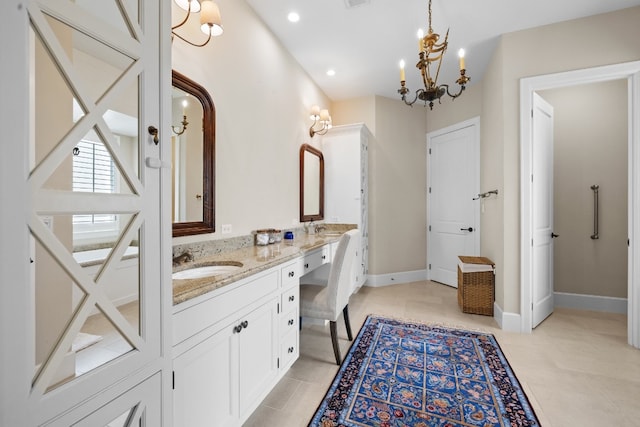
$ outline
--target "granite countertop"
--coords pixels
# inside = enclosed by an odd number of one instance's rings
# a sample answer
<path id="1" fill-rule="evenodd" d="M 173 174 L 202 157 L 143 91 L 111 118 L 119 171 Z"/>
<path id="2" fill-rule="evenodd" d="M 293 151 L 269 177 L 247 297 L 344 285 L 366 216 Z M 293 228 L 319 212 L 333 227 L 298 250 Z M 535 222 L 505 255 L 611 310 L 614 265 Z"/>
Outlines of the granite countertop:
<path id="1" fill-rule="evenodd" d="M 228 261 L 242 263 L 242 267 L 230 273 L 195 279 L 173 280 L 173 306 L 231 284 L 237 281 L 291 260 L 323 246 L 339 240 L 341 235 L 332 230 L 331 233 L 308 234 L 300 233 L 292 240 L 285 240 L 265 246 L 252 246 L 223 252 L 199 258 L 193 262 L 188 262 L 172 269 L 175 272 L 208 264 Z"/>

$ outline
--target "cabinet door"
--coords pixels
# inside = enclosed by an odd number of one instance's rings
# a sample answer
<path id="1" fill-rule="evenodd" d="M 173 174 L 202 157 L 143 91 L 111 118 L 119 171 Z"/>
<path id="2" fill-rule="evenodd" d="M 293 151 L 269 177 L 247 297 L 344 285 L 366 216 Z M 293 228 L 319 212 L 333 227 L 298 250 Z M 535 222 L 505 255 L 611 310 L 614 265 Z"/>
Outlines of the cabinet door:
<path id="1" fill-rule="evenodd" d="M 258 405 L 260 400 L 266 395 L 277 374 L 278 338 L 278 318 L 277 311 L 278 299 L 274 298 L 267 303 L 240 319 L 239 325 L 243 325 L 242 330 L 234 335 L 238 337 L 239 369 L 240 414 L 244 417 Z"/>
<path id="2" fill-rule="evenodd" d="M 233 347 L 236 337 L 232 331 L 234 324 L 227 327 L 174 359 L 174 391 L 173 395 L 174 409 L 174 426 L 211 426 L 214 419 L 216 426 L 228 426 L 237 424 L 237 390 L 234 384 L 235 378 L 233 366 L 238 367 L 233 361 Z"/>
<path id="3" fill-rule="evenodd" d="M 1 293 L 0 312 L 13 322 L 0 330 L 0 348 L 16 350 L 4 352 L 0 378 L 0 425 L 42 425 L 69 413 L 70 425 L 81 419 L 83 408 L 95 402 L 104 402 L 106 414 L 124 391 L 142 386 L 142 382 L 168 365 L 161 326 L 169 320 L 163 310 L 168 301 L 165 291 L 171 280 L 161 267 L 170 257 L 160 249 L 170 242 L 159 219 L 167 212 L 162 197 L 169 173 L 146 166 L 145 159 L 167 159 L 165 144 L 156 145 L 146 129 L 151 125 L 161 129 L 161 109 L 169 100 L 169 85 L 163 87 L 161 75 L 167 72 L 161 65 L 169 52 L 168 27 L 160 26 L 170 11 L 169 3 L 149 0 L 89 1 L 11 0 L 3 2 L 3 14 L 11 14 L 15 37 L 11 51 L 2 50 L 2 57 L 11 57 L 12 61 L 3 61 L 3 77 L 22 76 L 10 83 L 25 90 L 20 97 L 8 97 L 3 88 L 2 111 L 7 103 L 20 114 L 20 122 L 8 140 L 23 149 L 1 167 L 3 179 L 10 176 L 17 192 L 27 195 L 2 201 L 17 233 L 1 233 L 6 248 L 2 266 L 17 264 L 10 277 L 2 274 L 2 286 L 9 288 Z M 97 274 L 87 272 L 75 256 L 97 246 L 104 249 Z M 128 303 L 113 299 L 111 292 L 116 285 L 127 286 Z M 124 283 L 119 283 L 117 269 L 132 262 L 136 264 Z M 142 425 L 158 425 L 153 418 L 143 418 Z"/>

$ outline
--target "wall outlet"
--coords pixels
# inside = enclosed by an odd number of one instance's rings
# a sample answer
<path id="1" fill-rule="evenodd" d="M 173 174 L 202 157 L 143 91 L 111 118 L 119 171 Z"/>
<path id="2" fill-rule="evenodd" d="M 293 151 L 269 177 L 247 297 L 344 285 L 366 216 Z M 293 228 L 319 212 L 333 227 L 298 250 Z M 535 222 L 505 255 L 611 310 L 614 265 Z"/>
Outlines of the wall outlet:
<path id="1" fill-rule="evenodd" d="M 230 224 L 222 224 L 221 229 L 221 233 L 224 234 L 228 234 L 232 232 L 232 225 Z"/>

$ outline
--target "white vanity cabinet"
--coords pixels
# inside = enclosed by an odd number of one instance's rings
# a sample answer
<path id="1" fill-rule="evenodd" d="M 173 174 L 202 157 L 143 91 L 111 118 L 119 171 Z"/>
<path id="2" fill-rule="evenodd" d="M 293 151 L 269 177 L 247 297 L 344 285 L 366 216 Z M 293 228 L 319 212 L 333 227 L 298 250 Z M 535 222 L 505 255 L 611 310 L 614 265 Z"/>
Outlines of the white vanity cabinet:
<path id="1" fill-rule="evenodd" d="M 249 416 L 279 379 L 278 359 L 280 350 L 279 315 L 280 298 L 278 269 L 272 269 L 248 279 L 241 280 L 237 283 L 186 302 L 184 308 L 178 305 L 174 314 L 174 426 L 239 426 Z"/>
<path id="2" fill-rule="evenodd" d="M 325 161 L 325 223 L 341 223 L 356 224 L 361 233 L 361 240 L 358 248 L 356 261 L 354 265 L 354 291 L 358 290 L 366 281 L 368 272 L 368 142 L 371 135 L 365 124 L 359 124 L 335 126 L 322 138 L 322 150 Z"/>
<path id="3" fill-rule="evenodd" d="M 299 281 L 303 267 L 304 258 L 300 258 L 282 267 L 281 272 L 282 282 L 280 324 L 280 349 L 279 368 L 285 373 L 299 356 Z"/>

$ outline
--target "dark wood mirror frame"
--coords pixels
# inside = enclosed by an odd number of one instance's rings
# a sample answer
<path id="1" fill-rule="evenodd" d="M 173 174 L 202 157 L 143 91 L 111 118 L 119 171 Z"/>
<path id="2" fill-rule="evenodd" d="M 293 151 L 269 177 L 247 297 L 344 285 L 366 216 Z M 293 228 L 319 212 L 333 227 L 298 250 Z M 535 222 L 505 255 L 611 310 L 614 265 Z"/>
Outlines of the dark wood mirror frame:
<path id="1" fill-rule="evenodd" d="M 173 222 L 173 237 L 209 233 L 213 233 L 215 229 L 215 110 L 213 101 L 206 89 L 200 85 L 173 69 L 172 74 L 172 85 L 190 94 L 201 102 L 203 109 L 203 124 L 202 124 L 203 136 L 203 221 L 185 222 Z"/>
<path id="2" fill-rule="evenodd" d="M 301 144 L 299 157 L 300 161 L 300 221 L 305 222 L 324 219 L 324 158 L 321 151 L 307 144 Z M 306 214 L 304 211 L 304 200 L 305 194 L 304 187 L 304 178 L 305 166 L 304 158 L 305 152 L 315 155 L 319 158 L 319 214 Z"/>

